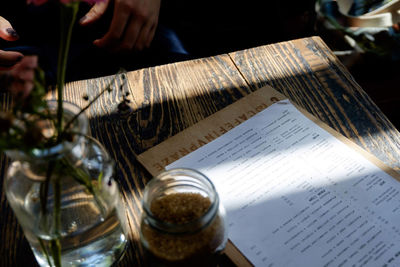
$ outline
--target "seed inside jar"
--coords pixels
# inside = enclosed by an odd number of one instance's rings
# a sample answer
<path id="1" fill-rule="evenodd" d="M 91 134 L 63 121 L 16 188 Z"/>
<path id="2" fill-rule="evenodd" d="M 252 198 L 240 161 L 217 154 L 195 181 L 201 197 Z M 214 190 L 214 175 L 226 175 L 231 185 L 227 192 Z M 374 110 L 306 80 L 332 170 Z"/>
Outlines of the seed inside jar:
<path id="1" fill-rule="evenodd" d="M 145 240 L 145 245 L 150 252 L 155 256 L 160 259 L 173 262 L 178 261 L 192 260 L 199 257 L 203 260 L 208 256 L 213 254 L 223 241 L 224 233 L 223 222 L 218 213 L 211 221 L 191 231 L 183 233 L 168 233 L 168 231 L 161 231 L 146 223 L 142 224 L 142 233 Z M 202 217 L 209 209 L 211 205 L 211 201 L 209 198 L 197 193 L 175 193 L 166 195 L 153 200 L 150 206 L 151 214 L 160 221 L 179 226 L 192 222 Z"/>
<path id="2" fill-rule="evenodd" d="M 210 206 L 211 202 L 209 198 L 205 197 L 200 194 L 196 193 L 175 193 L 166 195 L 152 201 L 150 209 L 152 213 L 155 217 L 161 221 L 176 224 L 184 224 L 195 220 L 199 218 L 206 213 Z"/>

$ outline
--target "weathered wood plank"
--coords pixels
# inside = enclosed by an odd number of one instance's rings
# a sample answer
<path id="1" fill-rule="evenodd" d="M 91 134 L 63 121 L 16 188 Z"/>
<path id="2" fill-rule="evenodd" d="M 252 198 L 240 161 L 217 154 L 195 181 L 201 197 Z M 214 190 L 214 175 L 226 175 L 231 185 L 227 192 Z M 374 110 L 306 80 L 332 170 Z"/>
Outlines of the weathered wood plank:
<path id="1" fill-rule="evenodd" d="M 255 90 L 267 84 L 275 88 L 340 133 L 354 141 L 359 145 L 376 156 L 390 166 L 398 170 L 400 165 L 398 159 L 400 155 L 400 135 L 396 129 L 356 82 L 351 75 L 319 37 L 313 37 L 259 47 L 231 53 L 230 56 L 252 89 Z"/>
<path id="2" fill-rule="evenodd" d="M 220 56 L 176 63 L 136 71 L 128 74 L 129 87 L 132 94 L 132 109 L 136 111 L 135 118 L 131 122 L 137 120 L 140 125 L 133 125 L 140 137 L 141 147 L 140 153 L 204 118 L 251 92 L 238 71 L 227 55 Z"/>
<path id="3" fill-rule="evenodd" d="M 183 62 L 150 68 L 127 73 L 126 84 L 120 75 L 114 81 L 112 76 L 70 83 L 66 86 L 64 96 L 65 100 L 76 104 L 82 108 L 97 95 L 111 82 L 111 92 L 106 92 L 85 112 L 89 119 L 91 133 L 97 140 L 103 144 L 116 163 L 116 177 L 121 186 L 123 192 L 130 231 L 130 240 L 129 248 L 119 266 L 140 266 L 145 265 L 142 248 L 139 241 L 139 229 L 142 191 L 147 181 L 151 178 L 136 160 L 136 155 L 182 130 L 247 94 L 251 92 L 229 57 L 225 55 L 215 57 Z M 130 110 L 122 113 L 118 111 L 118 105 L 124 98 L 128 98 Z M 1 227 L 5 232 L 9 232 L 10 222 Z M 22 241 L 10 240 L 14 247 Z M 48 96 L 49 100 L 55 98 L 55 91 Z M 12 216 L 13 229 L 18 227 Z M 1 212 L 11 212 L 7 206 Z M 88 96 L 90 100 L 84 100 L 84 96 Z"/>

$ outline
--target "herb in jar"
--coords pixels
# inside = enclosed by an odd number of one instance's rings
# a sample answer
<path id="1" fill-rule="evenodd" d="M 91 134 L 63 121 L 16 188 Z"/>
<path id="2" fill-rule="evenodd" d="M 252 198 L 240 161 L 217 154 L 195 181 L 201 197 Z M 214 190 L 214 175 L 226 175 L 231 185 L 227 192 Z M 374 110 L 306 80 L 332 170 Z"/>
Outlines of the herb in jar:
<path id="1" fill-rule="evenodd" d="M 224 221 L 218 212 L 208 221 L 199 222 L 210 209 L 212 203 L 210 199 L 198 193 L 173 193 L 161 196 L 153 200 L 150 205 L 150 211 L 156 220 L 171 225 L 171 231 L 160 230 L 148 223 L 142 223 L 142 239 L 145 240 L 145 245 L 151 254 L 161 261 L 176 264 L 193 265 L 194 262 L 196 266 L 207 264 L 215 260 L 215 255 L 218 249 L 224 241 L 225 237 Z M 174 227 L 177 229 L 186 225 L 191 225 L 186 231 L 180 232 L 174 232 Z"/>

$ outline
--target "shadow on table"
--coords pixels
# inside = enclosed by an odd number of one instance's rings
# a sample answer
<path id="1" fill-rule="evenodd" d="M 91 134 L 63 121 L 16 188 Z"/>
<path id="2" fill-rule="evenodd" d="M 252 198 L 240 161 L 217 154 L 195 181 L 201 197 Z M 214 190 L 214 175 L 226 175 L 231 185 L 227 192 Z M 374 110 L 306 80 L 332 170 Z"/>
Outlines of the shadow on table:
<path id="1" fill-rule="evenodd" d="M 399 110 L 400 100 L 400 92 L 399 88 L 400 82 L 400 77 L 399 73 L 400 69 L 400 61 L 392 61 L 376 58 L 370 58 L 366 56 L 349 68 L 350 73 L 354 76 L 355 79 L 373 100 L 382 111 L 396 127 L 396 128 L 400 130 L 400 114 Z"/>
<path id="2" fill-rule="evenodd" d="M 209 101 L 210 105 L 209 109 L 197 109 L 195 114 L 184 114 L 192 117 L 190 121 L 198 121 L 221 109 L 239 98 L 237 88 L 225 88 L 221 90 L 217 89 L 209 94 L 205 94 L 190 98 L 161 100 L 153 105 L 143 104 L 138 110 L 132 110 L 126 114 L 120 114 L 116 109 L 109 115 L 91 119 L 92 132 L 107 148 L 114 157 L 118 158 L 118 176 L 123 188 L 133 190 L 133 194 L 126 194 L 126 198 L 130 199 L 139 205 L 140 194 L 137 189 L 142 189 L 147 181 L 152 176 L 143 175 L 143 169 L 135 159 L 135 155 L 140 153 L 161 142 L 190 126 L 187 122 L 180 121 L 181 107 L 191 103 L 195 106 L 201 106 Z M 360 94 L 353 96 L 363 103 L 367 111 L 355 108 L 351 99 L 337 99 L 344 109 L 344 113 L 351 118 L 361 136 L 358 140 L 360 144 L 372 145 L 375 141 L 373 136 L 382 132 L 378 125 L 390 131 L 393 129 L 381 117 L 371 118 L 368 114 L 377 112 L 376 108 L 365 95 Z M 312 192 L 304 190 L 289 192 L 286 196 L 294 201 L 305 200 L 315 193 L 324 189 L 328 192 L 334 192 L 334 187 L 315 187 Z M 268 81 L 272 86 L 285 92 L 282 88 L 290 80 L 296 79 L 305 80 L 305 77 L 298 76 L 280 80 Z M 349 187 L 361 178 L 352 176 L 352 179 L 340 182 L 338 186 L 342 188 Z M 282 205 L 280 198 L 272 198 L 267 201 L 276 205 Z M 132 217 L 137 219 L 139 210 L 129 210 Z M 333 114 L 319 114 L 322 119 L 330 118 Z M 222 266 L 230 266 L 229 258 L 225 261 Z M 327 120 L 331 127 L 337 127 L 333 121 Z M 130 262 L 132 258 L 126 258 L 122 262 Z M 388 161 L 384 154 L 379 154 L 384 160 Z M 259 203 L 250 208 L 258 209 L 257 205 L 263 205 Z M 339 96 L 342 88 L 336 88 Z M 136 209 L 135 204 L 129 207 Z M 367 124 L 372 127 L 362 127 Z M 349 134 L 356 136 L 356 132 Z M 339 209 L 339 205 L 334 207 Z M 321 214 L 325 211 L 321 209 Z"/>
<path id="3" fill-rule="evenodd" d="M 124 197 L 127 201 L 127 213 L 131 227 L 138 229 L 140 220 L 141 208 L 140 202 L 142 189 L 151 177 L 136 159 L 136 155 L 158 144 L 195 123 L 234 102 L 250 92 L 248 88 L 227 87 L 201 93 L 197 96 L 177 99 L 173 98 L 161 98 L 152 105 L 145 101 L 136 109 L 131 108 L 121 113 L 117 107 L 117 100 L 113 99 L 114 105 L 101 116 L 90 118 L 91 134 L 102 143 L 114 159 L 118 159 L 116 163 L 116 176 L 123 190 Z M 337 114 L 330 113 L 325 107 L 326 103 L 320 100 L 328 96 L 317 87 L 313 95 L 319 99 L 314 99 L 315 106 L 310 107 L 307 102 L 297 103 L 310 111 L 319 110 L 318 117 L 347 136 L 356 138 L 356 142 L 373 152 L 382 160 L 394 166 L 399 156 L 391 146 L 390 138 L 398 138 L 392 135 L 393 126 L 381 116 L 371 117 L 370 114 L 375 114 L 380 112 L 366 95 L 355 91 L 349 100 L 342 97 L 345 89 L 339 84 L 332 81 L 331 85 L 337 92 L 337 104 L 341 104 L 342 110 Z M 309 80 L 309 76 L 302 75 L 261 82 L 256 85 L 251 85 L 253 90 L 267 84 L 295 99 L 299 95 L 304 95 L 303 88 L 299 85 L 298 89 L 287 90 L 287 86 L 295 88 L 291 85 Z M 25 266 L 27 261 L 33 262 L 33 256 L 28 250 L 27 244 L 22 237 L 22 233 L 17 233 L 18 244 L 15 256 L 18 266 Z M 142 249 L 137 238 L 135 242 L 131 240 L 129 250 L 118 266 L 131 266 L 132 261 L 144 264 L 138 258 L 139 253 Z M 340 123 L 332 119 L 333 115 L 343 118 L 348 117 L 350 121 L 345 122 L 346 132 L 340 127 Z M 189 114 L 182 114 L 182 107 L 187 107 L 188 103 L 197 109 Z M 306 192 L 293 193 L 290 197 L 297 198 L 306 197 Z M 221 266 L 227 266 L 231 264 L 228 259 L 224 259 Z M 353 105 L 355 101 L 361 103 L 363 108 Z M 3 241 L 3 251 L 10 249 Z M 144 84 L 144 91 L 149 90 L 150 85 Z M 152 96 L 157 98 L 157 87 Z M 353 124 L 356 128 L 348 127 L 347 123 Z M 183 115 L 186 121 L 181 121 Z M 387 132 L 387 136 L 381 134 Z M 375 135 L 380 137 L 375 139 Z M 132 234 L 137 236 L 137 232 Z"/>

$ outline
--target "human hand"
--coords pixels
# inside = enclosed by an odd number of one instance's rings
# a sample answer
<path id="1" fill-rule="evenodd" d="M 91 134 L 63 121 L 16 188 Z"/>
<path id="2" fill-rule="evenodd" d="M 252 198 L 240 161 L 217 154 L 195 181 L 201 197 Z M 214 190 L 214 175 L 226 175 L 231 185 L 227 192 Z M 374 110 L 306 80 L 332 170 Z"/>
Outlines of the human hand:
<path id="1" fill-rule="evenodd" d="M 115 0 L 113 17 L 108 31 L 103 37 L 94 41 L 94 44 L 100 47 L 108 49 L 115 52 L 128 52 L 132 50 L 142 50 L 145 48 L 149 47 L 154 37 L 158 22 L 161 0 Z M 105 0 L 95 4 L 85 16 L 80 20 L 80 24 L 84 26 L 92 24 L 102 17 L 109 5 L 110 0 Z"/>
<path id="2" fill-rule="evenodd" d="M 30 93 L 34 86 L 35 70 L 38 66 L 38 56 L 33 55 L 29 56 L 25 56 L 9 70 L 4 70 L 0 71 L 0 76 L 9 77 L 4 80 L 8 83 L 1 86 L 8 87 L 8 89 L 13 95 L 19 99 L 25 99 Z"/>
<path id="3" fill-rule="evenodd" d="M 11 68 L 18 62 L 23 58 L 23 54 L 13 51 L 6 51 L 0 50 L 0 70 L 7 70 Z M 7 20 L 2 17 L 0 17 L 0 38 L 1 38 L 8 41 L 14 41 L 18 39 L 19 37 L 15 30 L 13 29 L 11 25 Z"/>

